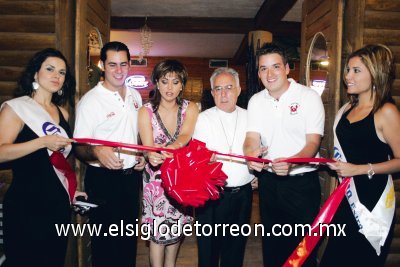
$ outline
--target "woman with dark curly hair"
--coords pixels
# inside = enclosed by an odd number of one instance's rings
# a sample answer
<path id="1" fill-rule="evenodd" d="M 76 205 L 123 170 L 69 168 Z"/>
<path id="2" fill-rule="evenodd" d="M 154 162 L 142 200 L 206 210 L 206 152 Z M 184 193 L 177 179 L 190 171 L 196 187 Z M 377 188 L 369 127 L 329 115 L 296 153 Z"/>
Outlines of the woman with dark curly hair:
<path id="1" fill-rule="evenodd" d="M 66 60 L 60 51 L 51 48 L 47 48 L 35 54 L 29 62 L 18 83 L 17 97 L 4 103 L 1 108 L 0 117 L 0 162 L 11 162 L 13 174 L 13 179 L 4 199 L 4 247 L 6 258 L 6 266 L 63 266 L 67 247 L 67 236 L 57 236 L 55 224 L 71 223 L 70 203 L 76 195 L 70 196 L 68 189 L 72 184 L 50 163 L 49 156 L 56 152 L 61 152 L 66 158 L 71 149 L 70 129 L 68 123 L 68 111 L 60 106 L 68 103 L 73 105 L 75 90 L 75 80 L 71 73 Z"/>

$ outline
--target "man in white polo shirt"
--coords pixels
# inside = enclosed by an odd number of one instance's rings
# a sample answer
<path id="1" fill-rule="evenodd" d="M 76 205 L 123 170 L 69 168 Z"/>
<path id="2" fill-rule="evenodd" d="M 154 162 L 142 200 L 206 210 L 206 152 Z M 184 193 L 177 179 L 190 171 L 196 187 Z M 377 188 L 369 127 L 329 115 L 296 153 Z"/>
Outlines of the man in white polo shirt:
<path id="1" fill-rule="evenodd" d="M 216 106 L 208 109 L 199 114 L 193 138 L 203 141 L 209 149 L 225 153 L 243 154 L 243 144 L 246 135 L 247 111 L 235 105 L 241 90 L 238 73 L 230 68 L 219 68 L 214 71 L 210 79 L 212 91 L 211 92 Z M 223 192 L 217 201 L 208 201 L 204 207 L 196 209 L 196 220 L 201 224 L 213 225 L 218 224 L 240 225 L 249 224 L 252 204 L 252 193 L 251 182 L 254 177 L 250 172 L 245 161 L 240 159 L 218 156 L 215 160 L 223 162 L 222 170 L 227 174 L 228 178 Z M 243 265 L 246 237 L 240 234 L 232 237 L 227 230 L 224 236 L 222 230 L 209 236 L 198 236 L 198 267 L 229 267 L 239 267 Z"/>
<path id="2" fill-rule="evenodd" d="M 135 266 L 136 256 L 136 233 L 132 236 L 127 236 L 126 229 L 118 229 L 118 236 L 111 236 L 108 232 L 110 224 L 121 225 L 121 220 L 125 226 L 130 224 L 134 230 L 139 213 L 139 190 L 142 178 L 141 171 L 144 166 L 144 159 L 138 155 L 136 151 L 121 149 L 117 150 L 107 146 L 76 146 L 77 157 L 88 163 L 85 178 L 85 189 L 90 199 L 99 201 L 99 207 L 94 209 L 89 213 L 90 223 L 102 225 L 100 236 L 92 236 L 92 263 L 93 267 L 104 266 Z M 126 45 L 120 42 L 109 42 L 102 48 L 100 58 L 104 67 L 104 82 L 100 82 L 83 96 L 77 107 L 74 137 L 79 138 L 92 138 L 125 143 L 137 144 L 138 139 L 137 118 L 138 110 L 142 103 L 140 94 L 134 89 L 125 87 L 125 80 L 128 74 L 130 63 L 130 53 Z"/>
<path id="3" fill-rule="evenodd" d="M 269 238 L 266 233 L 263 239 L 263 254 L 264 266 L 282 266 L 301 240 L 301 234 L 294 235 L 294 224 L 311 224 L 319 210 L 320 200 L 320 188 L 319 179 L 316 167 L 312 165 L 297 165 L 280 162 L 282 159 L 294 157 L 317 157 L 321 139 L 323 135 L 325 114 L 320 96 L 313 90 L 297 83 L 292 79 L 287 78 L 289 69 L 285 52 L 281 47 L 273 44 L 265 44 L 258 52 L 258 75 L 265 88 L 250 99 L 248 106 L 248 125 L 244 149 L 245 155 L 267 158 L 274 161 L 269 165 L 265 165 L 255 162 L 249 162 L 249 167 L 258 172 L 259 182 L 260 206 L 261 219 L 266 231 L 270 233 Z M 289 237 L 279 236 L 274 236 L 273 227 L 275 223 L 281 226 L 285 224 L 292 224 L 292 233 Z M 316 266 L 316 258 L 314 253 L 303 266 Z M 280 228 L 275 227 L 275 233 L 280 234 Z"/>

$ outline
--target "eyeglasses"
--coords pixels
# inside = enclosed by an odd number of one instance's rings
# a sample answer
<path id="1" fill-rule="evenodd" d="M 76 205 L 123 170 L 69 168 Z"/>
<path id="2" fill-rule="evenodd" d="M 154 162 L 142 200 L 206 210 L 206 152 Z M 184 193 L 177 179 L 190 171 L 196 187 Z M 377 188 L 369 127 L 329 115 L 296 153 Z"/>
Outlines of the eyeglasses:
<path id="1" fill-rule="evenodd" d="M 229 92 L 232 91 L 233 88 L 234 90 L 235 86 L 231 85 L 227 85 L 225 86 L 216 86 L 213 88 L 213 92 L 214 91 L 218 93 L 221 93 L 223 89 L 224 89 Z"/>

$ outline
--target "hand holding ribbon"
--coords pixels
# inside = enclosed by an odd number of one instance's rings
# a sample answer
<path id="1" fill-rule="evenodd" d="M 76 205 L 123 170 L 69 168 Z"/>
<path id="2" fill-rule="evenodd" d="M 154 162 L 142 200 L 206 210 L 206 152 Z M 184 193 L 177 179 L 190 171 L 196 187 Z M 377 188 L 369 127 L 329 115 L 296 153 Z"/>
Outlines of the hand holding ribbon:
<path id="1" fill-rule="evenodd" d="M 159 152 L 169 152 L 175 156 L 172 158 L 163 158 L 164 163 L 161 166 L 161 177 L 163 181 L 163 185 L 167 193 L 179 203 L 185 206 L 192 206 L 197 207 L 203 205 L 209 199 L 219 199 L 219 193 L 224 185 L 227 178 L 222 169 L 222 163 L 218 162 L 209 162 L 213 155 L 219 155 L 243 159 L 250 161 L 259 162 L 265 164 L 273 163 L 271 160 L 248 156 L 223 153 L 206 149 L 206 144 L 197 140 L 192 140 L 187 146 L 179 149 L 173 149 L 166 147 L 153 147 L 100 140 L 84 138 L 75 138 L 74 140 L 79 143 L 84 143 L 102 145 L 112 147 L 121 147 L 159 153 L 151 153 L 149 157 L 151 165 L 155 166 L 162 163 L 161 159 L 155 157 L 154 155 L 160 156 Z M 333 160 L 320 158 L 287 158 L 282 160 L 282 162 L 297 163 L 321 163 L 334 162 Z"/>

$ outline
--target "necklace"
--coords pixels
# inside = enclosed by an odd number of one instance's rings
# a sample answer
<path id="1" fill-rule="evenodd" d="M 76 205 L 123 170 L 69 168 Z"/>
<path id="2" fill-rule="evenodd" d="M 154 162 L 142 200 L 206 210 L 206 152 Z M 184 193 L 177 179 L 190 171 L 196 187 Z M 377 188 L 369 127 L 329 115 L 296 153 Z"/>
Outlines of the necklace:
<path id="1" fill-rule="evenodd" d="M 238 119 L 238 109 L 236 109 L 236 119 L 234 131 L 233 137 L 231 143 L 229 143 L 228 137 L 224 126 L 219 113 L 218 111 L 218 117 L 221 124 L 222 128 L 225 138 L 227 145 L 228 143 L 229 150 L 229 154 L 232 154 L 232 149 L 234 142 L 236 134 L 237 125 Z M 232 162 L 232 158 L 230 158 L 231 163 Z"/>

